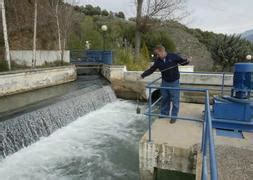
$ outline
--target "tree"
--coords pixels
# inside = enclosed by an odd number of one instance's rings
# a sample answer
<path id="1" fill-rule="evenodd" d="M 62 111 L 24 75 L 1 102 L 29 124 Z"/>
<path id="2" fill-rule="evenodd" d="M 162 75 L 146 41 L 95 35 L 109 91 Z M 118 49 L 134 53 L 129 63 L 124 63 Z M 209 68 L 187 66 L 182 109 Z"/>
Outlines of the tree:
<path id="1" fill-rule="evenodd" d="M 90 16 L 85 16 L 87 17 L 82 18 L 80 22 L 76 24 L 76 28 L 74 30 L 71 34 L 69 42 L 69 47 L 73 49 L 84 49 L 85 47 L 85 41 L 89 41 L 91 44 L 91 48 L 94 49 L 101 49 L 102 47 L 102 43 L 101 43 L 103 40 L 100 30 L 99 32 L 101 26 L 97 26 L 97 25 L 94 21 L 94 17 Z"/>
<path id="2" fill-rule="evenodd" d="M 185 9 L 184 5 L 185 1 L 183 0 L 136 0 L 136 12 L 137 10 L 136 17 L 136 23 L 135 44 L 135 56 L 138 56 L 139 54 L 141 44 L 141 40 L 142 34 L 148 32 L 150 28 L 154 23 L 154 19 L 160 19 L 160 22 L 165 22 L 165 20 L 177 20 L 181 19 L 187 15 L 184 9 Z M 145 6 L 144 4 L 145 1 Z"/>
<path id="3" fill-rule="evenodd" d="M 251 43 L 245 40 L 241 39 L 241 36 L 232 35 L 230 36 L 225 35 L 223 36 L 217 36 L 213 41 L 212 47 L 211 50 L 212 56 L 214 60 L 215 64 L 221 66 L 223 72 L 225 70 L 231 71 L 232 67 L 233 67 L 234 63 L 240 62 L 245 60 L 246 55 L 251 54 L 253 49 L 253 48 Z"/>
<path id="4" fill-rule="evenodd" d="M 125 19 L 125 16 L 123 12 L 121 11 L 117 13 L 116 12 L 115 16 L 120 18 Z"/>
<path id="5" fill-rule="evenodd" d="M 109 16 L 109 12 L 106 10 L 102 10 L 101 15 L 104 16 Z"/>
<path id="6" fill-rule="evenodd" d="M 94 16 L 95 15 L 101 15 L 102 12 L 100 7 L 99 6 L 95 7 L 93 7 L 93 6 L 89 4 L 84 7 L 82 7 L 82 12 L 86 15 Z"/>
<path id="7" fill-rule="evenodd" d="M 34 0 L 34 30 L 33 34 L 34 32 L 33 39 L 33 53 L 32 64 L 32 68 L 35 68 L 36 66 L 36 53 L 37 37 L 37 20 L 38 16 L 37 18 L 38 6 L 38 0 Z"/>
<path id="8" fill-rule="evenodd" d="M 62 42 L 61 35 L 61 31 L 59 19 L 59 7 L 61 2 L 62 4 L 62 1 L 58 0 L 49 0 L 50 5 L 52 8 L 53 16 L 55 16 L 56 20 L 57 31 L 58 39 L 58 48 L 60 52 L 61 56 L 61 61 L 63 61 L 62 46 L 61 40 Z"/>
<path id="9" fill-rule="evenodd" d="M 153 52 L 152 51 L 155 47 L 158 44 L 162 44 L 165 48 L 171 52 L 175 52 L 176 48 L 176 46 L 172 40 L 171 39 L 169 35 L 165 30 L 160 30 L 161 29 L 157 30 L 153 30 L 149 32 L 151 33 L 147 33 L 143 35 L 143 41 L 147 43 L 146 44 L 149 50 L 149 51 Z"/>
<path id="10" fill-rule="evenodd" d="M 67 40 L 71 29 L 72 27 L 74 12 L 76 1 L 74 0 L 71 1 L 71 4 L 66 3 L 61 0 L 49 0 L 51 8 L 52 8 L 53 15 L 54 15 L 56 19 L 56 23 L 58 39 L 58 46 L 60 53 L 60 58 L 62 65 L 64 61 L 64 54 L 66 47 Z"/>
<path id="11" fill-rule="evenodd" d="M 8 69 L 11 70 L 10 54 L 9 46 L 8 35 L 7 24 L 6 20 L 5 7 L 5 2 L 6 1 L 2 0 L 1 5 L 2 11 L 2 15 L 3 31 L 4 35 L 5 51 L 5 57 L 8 65 Z"/>

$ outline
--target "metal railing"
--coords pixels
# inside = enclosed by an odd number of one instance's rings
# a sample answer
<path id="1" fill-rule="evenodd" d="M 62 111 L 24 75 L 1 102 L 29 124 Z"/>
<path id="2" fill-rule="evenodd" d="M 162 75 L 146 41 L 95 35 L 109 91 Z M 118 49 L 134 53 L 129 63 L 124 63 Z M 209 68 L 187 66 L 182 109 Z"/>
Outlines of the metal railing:
<path id="1" fill-rule="evenodd" d="M 221 96 L 225 95 L 224 94 L 225 80 L 225 75 L 230 73 L 222 72 L 180 72 L 180 74 L 199 74 L 214 75 L 222 75 L 221 85 L 220 83 L 221 89 L 218 91 L 221 91 Z M 209 87 L 209 90 L 213 90 L 215 89 L 210 89 Z M 215 90 L 217 91 L 216 88 Z"/>
<path id="2" fill-rule="evenodd" d="M 212 129 L 212 124 L 209 95 L 209 91 L 208 89 L 200 88 L 183 88 L 165 87 L 155 86 L 154 83 L 161 79 L 161 77 L 157 79 L 148 84 L 147 87 L 149 90 L 148 109 L 144 114 L 148 116 L 148 133 L 149 131 L 148 141 L 151 142 L 152 134 L 151 124 L 152 116 L 157 116 L 169 118 L 174 118 L 178 119 L 185 120 L 195 121 L 203 123 L 202 134 L 201 150 L 202 156 L 202 172 L 201 179 L 204 180 L 208 179 L 209 174 L 207 170 L 207 159 L 209 158 L 210 175 L 210 179 L 213 180 L 217 180 L 218 178 L 218 173 L 216 160 L 215 149 L 214 139 Z M 161 115 L 153 112 L 152 108 L 162 99 L 160 98 L 155 102 L 152 105 L 151 92 L 152 94 L 152 89 L 166 89 L 182 91 L 193 92 L 200 92 L 205 93 L 205 107 L 204 120 L 195 118 L 179 116 L 173 116 Z M 221 93 L 222 92 L 223 95 L 224 87 L 224 78 L 225 74 L 223 74 Z M 209 156 L 208 156 L 207 152 L 209 152 Z"/>

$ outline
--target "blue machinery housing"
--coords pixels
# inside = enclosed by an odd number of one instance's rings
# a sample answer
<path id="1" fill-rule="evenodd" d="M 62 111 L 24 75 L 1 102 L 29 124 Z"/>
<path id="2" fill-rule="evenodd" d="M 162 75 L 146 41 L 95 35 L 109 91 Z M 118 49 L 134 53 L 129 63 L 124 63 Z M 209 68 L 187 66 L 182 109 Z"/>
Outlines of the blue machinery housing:
<path id="1" fill-rule="evenodd" d="M 253 87 L 253 63 L 236 63 L 235 66 L 233 82 L 233 86 L 231 90 L 231 96 L 224 96 L 218 97 L 217 95 L 214 99 L 213 112 L 212 116 L 213 126 L 218 128 L 229 129 L 236 131 L 248 131 L 253 132 L 253 102 L 250 98 L 250 94 Z"/>
<path id="2" fill-rule="evenodd" d="M 217 164 L 216 160 L 214 139 L 212 131 L 213 127 L 217 128 L 234 130 L 235 131 L 253 131 L 253 123 L 252 119 L 253 113 L 253 103 L 250 97 L 250 93 L 253 88 L 253 63 L 235 63 L 235 69 L 233 82 L 233 86 L 231 90 L 231 96 L 224 96 L 224 81 L 225 73 L 204 73 L 207 74 L 222 74 L 221 92 L 221 96 L 214 97 L 213 109 L 211 112 L 210 104 L 209 89 L 189 88 L 181 88 L 163 87 L 155 86 L 154 83 L 161 79 L 161 77 L 148 84 L 147 87 L 149 89 L 148 110 L 144 114 L 148 116 L 149 124 L 149 142 L 151 142 L 151 117 L 154 116 L 161 116 L 161 115 L 154 113 L 152 108 L 161 100 L 161 97 L 152 104 L 152 98 L 151 94 L 153 89 L 170 89 L 182 91 L 195 92 L 201 92 L 205 93 L 205 103 L 204 120 L 187 117 L 162 116 L 169 118 L 174 118 L 184 120 L 197 121 L 203 123 L 202 134 L 201 152 L 202 154 L 202 172 L 201 179 L 204 180 L 209 179 L 214 180 L 218 180 L 218 175 Z M 210 167 L 210 178 L 208 178 L 209 174 L 208 175 L 207 167 Z M 207 159 L 209 159 L 209 166 L 207 164 Z M 209 158 L 207 158 L 207 151 L 209 154 Z M 194 73 L 190 72 L 193 74 L 198 74 Z"/>
<path id="3" fill-rule="evenodd" d="M 112 51 L 108 51 L 90 50 L 72 50 L 70 53 L 70 58 L 72 63 L 83 64 L 112 64 L 113 58 L 113 56 Z"/>

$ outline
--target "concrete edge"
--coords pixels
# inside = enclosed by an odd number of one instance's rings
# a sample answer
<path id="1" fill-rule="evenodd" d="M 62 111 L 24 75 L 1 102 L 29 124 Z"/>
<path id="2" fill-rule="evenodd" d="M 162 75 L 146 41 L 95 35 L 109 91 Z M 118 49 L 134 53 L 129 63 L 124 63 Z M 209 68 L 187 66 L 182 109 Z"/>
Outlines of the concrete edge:
<path id="1" fill-rule="evenodd" d="M 62 69 L 70 67 L 74 67 L 76 69 L 75 65 L 70 64 L 72 65 L 60 66 L 53 67 L 43 68 L 28 69 L 20 70 L 8 71 L 4 72 L 0 72 L 0 76 L 5 75 L 17 74 L 22 73 L 29 73 L 42 71 L 49 70 L 53 70 Z"/>

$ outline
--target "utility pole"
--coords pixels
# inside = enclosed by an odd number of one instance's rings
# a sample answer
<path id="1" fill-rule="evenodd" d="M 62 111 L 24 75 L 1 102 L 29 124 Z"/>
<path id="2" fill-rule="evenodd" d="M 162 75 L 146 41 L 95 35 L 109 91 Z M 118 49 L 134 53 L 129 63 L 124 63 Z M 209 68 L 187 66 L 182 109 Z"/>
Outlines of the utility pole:
<path id="1" fill-rule="evenodd" d="M 10 54 L 10 50 L 9 46 L 8 35 L 7 26 L 6 17 L 5 6 L 5 2 L 4 0 L 0 0 L 2 13 L 2 17 L 3 31 L 4 36 L 5 50 L 5 57 L 8 64 L 8 69 L 11 70 Z"/>

